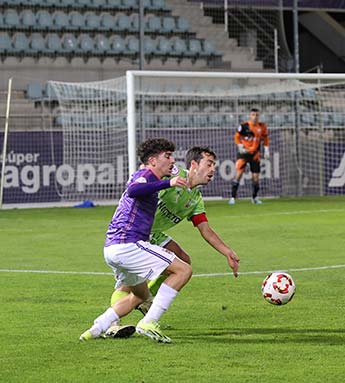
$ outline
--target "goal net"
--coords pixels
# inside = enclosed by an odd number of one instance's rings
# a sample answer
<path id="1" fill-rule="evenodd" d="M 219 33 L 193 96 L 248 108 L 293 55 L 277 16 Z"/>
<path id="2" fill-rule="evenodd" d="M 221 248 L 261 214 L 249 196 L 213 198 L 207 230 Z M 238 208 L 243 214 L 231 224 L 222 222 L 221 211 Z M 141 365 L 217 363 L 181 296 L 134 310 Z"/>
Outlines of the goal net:
<path id="1" fill-rule="evenodd" d="M 292 74 L 128 71 L 125 77 L 96 82 L 82 83 L 48 82 L 51 89 L 49 108 L 51 128 L 44 137 L 44 155 L 40 154 L 41 140 L 35 139 L 35 154 L 38 159 L 46 158 L 47 162 L 29 165 L 22 161 L 11 161 L 17 153 L 10 146 L 7 151 L 4 181 L 1 186 L 4 191 L 4 202 L 9 201 L 19 204 L 25 202 L 53 202 L 74 203 L 90 199 L 97 203 L 113 203 L 120 198 L 129 176 L 137 167 L 136 147 L 143 140 L 154 137 L 164 137 L 176 142 L 175 160 L 183 166 L 186 149 L 196 145 L 209 146 L 217 153 L 217 171 L 213 181 L 203 188 L 203 196 L 229 198 L 232 180 L 235 174 L 236 150 L 233 137 L 239 124 L 249 119 L 250 108 L 259 108 L 261 121 L 267 123 L 270 139 L 270 160 L 261 159 L 260 196 L 301 196 L 345 194 L 345 75 L 318 74 L 300 75 Z M 16 131 L 15 139 L 11 139 L 11 129 L 15 120 L 10 115 L 9 132 L 9 142 L 19 142 L 22 133 L 21 158 L 31 158 L 29 149 L 24 148 L 28 145 L 29 127 L 23 132 Z M 251 197 L 251 173 L 247 170 L 241 181 L 238 197 Z M 42 137 L 42 128 L 35 123 L 36 137 Z M 13 174 L 18 174 L 18 179 L 15 183 Z M 35 177 L 35 187 L 30 187 L 29 182 L 33 183 Z M 20 177 L 26 167 L 25 178 Z"/>

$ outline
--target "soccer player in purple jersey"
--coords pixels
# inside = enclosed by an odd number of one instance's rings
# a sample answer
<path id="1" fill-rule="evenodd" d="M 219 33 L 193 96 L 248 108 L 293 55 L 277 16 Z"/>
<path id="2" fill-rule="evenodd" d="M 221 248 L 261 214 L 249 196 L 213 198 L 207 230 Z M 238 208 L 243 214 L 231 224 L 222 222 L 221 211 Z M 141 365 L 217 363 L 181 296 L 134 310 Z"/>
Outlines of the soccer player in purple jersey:
<path id="1" fill-rule="evenodd" d="M 149 243 L 149 237 L 158 201 L 158 191 L 168 188 L 173 187 L 187 188 L 187 180 L 181 176 L 177 176 L 170 179 L 162 180 L 162 177 L 171 175 L 174 163 L 173 151 L 175 150 L 175 144 L 165 139 L 148 139 L 138 147 L 138 155 L 144 167 L 133 174 L 128 183 L 113 217 L 109 225 L 104 246 L 104 256 L 107 263 L 112 269 L 120 280 L 129 287 L 131 293 L 117 302 L 96 318 L 92 327 L 80 336 L 80 340 L 88 340 L 99 337 L 107 330 L 111 323 L 126 315 L 150 296 L 146 280 L 156 278 L 163 272 L 168 275 L 166 279 L 159 289 L 150 308 L 145 316 L 136 326 L 136 332 L 161 343 L 170 343 L 171 339 L 162 333 L 158 321 L 162 315 L 168 308 L 178 293 L 189 280 L 192 274 L 191 266 L 181 260 L 172 252 L 159 246 Z"/>

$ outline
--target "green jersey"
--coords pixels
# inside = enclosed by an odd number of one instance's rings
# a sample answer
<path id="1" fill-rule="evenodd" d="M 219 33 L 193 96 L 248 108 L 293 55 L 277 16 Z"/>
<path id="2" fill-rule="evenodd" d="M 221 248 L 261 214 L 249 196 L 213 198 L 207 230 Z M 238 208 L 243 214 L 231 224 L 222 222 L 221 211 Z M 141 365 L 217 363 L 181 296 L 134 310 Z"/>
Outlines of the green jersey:
<path id="1" fill-rule="evenodd" d="M 174 187 L 162 190 L 159 194 L 159 200 L 152 229 L 151 230 L 152 238 L 151 242 L 159 244 L 162 232 L 166 231 L 180 222 L 184 219 L 190 220 L 192 216 L 203 213 L 205 213 L 204 201 L 203 201 L 201 192 L 197 186 L 192 189 Z M 177 168 L 174 176 L 178 175 L 184 178 L 188 178 L 188 171 L 182 168 Z"/>

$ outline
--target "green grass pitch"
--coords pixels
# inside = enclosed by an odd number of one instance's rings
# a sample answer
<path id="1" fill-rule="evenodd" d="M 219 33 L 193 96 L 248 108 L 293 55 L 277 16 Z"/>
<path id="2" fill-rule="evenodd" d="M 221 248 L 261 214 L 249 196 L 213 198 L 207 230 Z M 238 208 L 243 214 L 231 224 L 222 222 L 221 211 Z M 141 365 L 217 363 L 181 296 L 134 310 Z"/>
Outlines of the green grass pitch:
<path id="1" fill-rule="evenodd" d="M 345 352 L 345 305 L 344 282 L 345 260 L 345 196 L 335 197 L 267 200 L 261 205 L 253 205 L 243 199 L 233 206 L 227 205 L 226 201 L 210 202 L 206 204 L 210 224 L 241 258 L 241 273 L 238 279 L 233 278 L 224 258 L 206 244 L 191 223 L 183 222 L 169 233 L 192 255 L 194 276 L 161 320 L 162 327 L 174 342 L 170 345 L 159 344 L 136 335 L 128 339 L 100 339 L 88 342 L 79 342 L 79 335 L 91 325 L 94 318 L 107 309 L 113 287 L 113 278 L 103 259 L 102 250 L 105 232 L 114 207 L 99 207 L 91 209 L 72 209 L 0 210 L 0 320 L 0 382 L 119 382 L 123 383 L 188 382 L 313 382 L 345 382 L 344 356 Z M 288 305 L 279 307 L 268 304 L 261 296 L 261 283 L 269 270 L 288 270 L 296 282 L 296 295 Z M 140 318 L 140 313 L 132 312 L 123 322 L 135 324 Z M 28 272 L 32 270 L 61 272 Z M 228 273 L 224 275 L 206 275 Z"/>

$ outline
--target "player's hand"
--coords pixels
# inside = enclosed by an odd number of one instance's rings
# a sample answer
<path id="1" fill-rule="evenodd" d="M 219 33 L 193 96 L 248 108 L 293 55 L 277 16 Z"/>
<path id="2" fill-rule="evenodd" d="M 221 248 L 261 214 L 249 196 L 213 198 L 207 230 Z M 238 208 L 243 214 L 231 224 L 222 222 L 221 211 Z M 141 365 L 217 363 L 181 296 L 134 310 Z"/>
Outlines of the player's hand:
<path id="1" fill-rule="evenodd" d="M 231 268 L 233 270 L 233 274 L 237 279 L 238 275 L 238 271 L 240 263 L 240 260 L 236 253 L 232 250 L 231 249 L 231 253 L 227 256 L 228 263 Z"/>
<path id="2" fill-rule="evenodd" d="M 186 179 L 180 176 L 176 176 L 176 177 L 170 179 L 170 186 L 173 187 L 177 187 L 186 188 L 188 187 L 188 183 Z"/>
<path id="3" fill-rule="evenodd" d="M 264 146 L 264 159 L 269 159 L 270 157 L 269 148 L 268 146 Z"/>
<path id="4" fill-rule="evenodd" d="M 248 150 L 245 148 L 244 148 L 243 144 L 239 144 L 237 145 L 238 147 L 238 151 L 240 154 L 244 154 L 248 153 Z"/>

